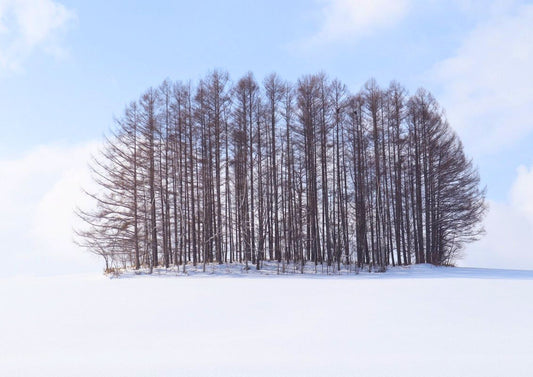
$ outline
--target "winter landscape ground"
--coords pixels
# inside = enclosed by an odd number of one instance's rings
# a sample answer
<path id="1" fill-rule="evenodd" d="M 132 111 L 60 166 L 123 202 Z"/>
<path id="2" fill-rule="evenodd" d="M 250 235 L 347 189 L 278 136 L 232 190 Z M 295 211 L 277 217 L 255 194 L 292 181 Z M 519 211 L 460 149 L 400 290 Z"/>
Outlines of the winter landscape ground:
<path id="1" fill-rule="evenodd" d="M 176 272 L 139 276 L 129 273 L 114 279 L 97 274 L 44 277 L 16 277 L 0 279 L 0 295 L 2 302 L 0 313 L 0 375 L 9 376 L 381 376 L 530 376 L 533 366 L 533 331 L 532 312 L 533 271 L 435 267 L 424 265 L 392 269 L 386 273 L 331 276 L 321 275 L 260 276 L 256 273 L 224 275 L 221 271 L 176 276 Z"/>

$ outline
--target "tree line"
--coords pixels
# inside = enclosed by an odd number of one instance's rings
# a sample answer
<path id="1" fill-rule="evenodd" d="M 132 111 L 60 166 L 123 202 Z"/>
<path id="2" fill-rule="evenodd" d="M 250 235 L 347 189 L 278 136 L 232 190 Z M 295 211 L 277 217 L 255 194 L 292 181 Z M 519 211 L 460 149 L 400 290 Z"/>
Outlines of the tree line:
<path id="1" fill-rule="evenodd" d="M 389 266 L 419 263 L 452 264 L 466 242 L 474 241 L 483 231 L 480 222 L 485 211 L 484 196 L 477 170 L 465 155 L 461 141 L 449 125 L 439 104 L 427 90 L 420 89 L 412 96 L 396 81 L 383 89 L 371 78 L 357 94 L 351 94 L 345 85 L 322 74 L 306 75 L 291 84 L 272 73 L 260 84 L 250 72 L 233 83 L 226 72 L 215 70 L 196 84 L 165 81 L 158 87 L 146 90 L 138 100 L 130 103 L 109 133 L 99 154 L 89 164 L 99 190 L 87 193 L 95 203 L 95 207 L 76 210 L 85 225 L 76 230 L 78 243 L 104 258 L 107 267 L 147 268 L 194 265 L 216 263 L 242 263 L 247 268 L 261 268 L 264 260 L 303 267 L 307 263 L 339 269 L 348 266 L 383 271 Z"/>

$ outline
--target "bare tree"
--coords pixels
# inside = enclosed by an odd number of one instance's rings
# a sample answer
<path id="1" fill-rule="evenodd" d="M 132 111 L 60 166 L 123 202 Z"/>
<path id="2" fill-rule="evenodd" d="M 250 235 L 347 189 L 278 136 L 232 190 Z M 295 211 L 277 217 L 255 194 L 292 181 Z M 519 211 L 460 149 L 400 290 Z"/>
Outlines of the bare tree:
<path id="1" fill-rule="evenodd" d="M 360 92 L 350 95 L 346 87 L 337 80 L 330 81 L 325 74 L 303 76 L 294 86 L 273 74 L 264 79 L 262 91 L 250 72 L 231 85 L 227 72 L 213 71 L 195 86 L 165 80 L 157 90 L 150 89 L 128 106 L 105 141 L 101 153 L 90 161 L 94 179 L 100 190 L 89 194 L 95 208 L 76 210 L 85 225 L 76 230 L 77 242 L 103 258 L 108 270 L 118 267 L 135 269 L 180 266 L 214 263 L 244 263 L 246 271 L 252 263 L 259 270 L 265 261 L 277 261 L 278 272 L 285 272 L 287 263 L 302 273 L 308 261 L 328 272 L 352 267 L 383 271 L 390 265 L 418 263 L 450 264 L 459 256 L 464 244 L 482 235 L 481 219 L 485 211 L 484 192 L 479 186 L 479 176 L 471 160 L 466 157 L 461 142 L 451 129 L 435 98 L 423 88 L 410 97 L 400 84 L 393 81 L 387 89 L 381 89 L 374 80 L 368 81 Z"/>

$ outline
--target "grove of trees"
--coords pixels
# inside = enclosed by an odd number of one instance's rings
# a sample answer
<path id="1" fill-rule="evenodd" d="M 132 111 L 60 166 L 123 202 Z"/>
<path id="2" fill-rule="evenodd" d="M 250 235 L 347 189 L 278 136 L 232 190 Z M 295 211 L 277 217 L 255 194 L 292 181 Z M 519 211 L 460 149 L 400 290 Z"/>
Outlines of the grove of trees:
<path id="1" fill-rule="evenodd" d="M 435 98 L 423 88 L 411 96 L 397 81 L 382 89 L 372 78 L 357 94 L 351 94 L 345 85 L 322 74 L 304 76 L 290 84 L 273 73 L 260 84 L 250 72 L 234 83 L 223 71 L 213 71 L 194 86 L 190 83 L 165 81 L 157 88 L 150 88 L 136 101 L 128 105 L 105 140 L 101 153 L 93 158 L 90 166 L 99 190 L 86 193 L 94 200 L 94 207 L 77 210 L 85 225 L 76 230 L 78 243 L 104 258 L 107 267 L 145 268 L 232 263 L 240 263 L 249 268 L 261 269 L 264 261 L 276 261 L 284 270 L 286 264 L 302 267 L 306 264 L 323 265 L 330 271 L 348 266 L 383 271 L 389 266 L 419 263 L 452 264 L 466 242 L 474 241 L 482 232 L 481 220 L 485 210 L 484 195 L 477 170 L 465 155 L 462 144 L 447 122 Z"/>

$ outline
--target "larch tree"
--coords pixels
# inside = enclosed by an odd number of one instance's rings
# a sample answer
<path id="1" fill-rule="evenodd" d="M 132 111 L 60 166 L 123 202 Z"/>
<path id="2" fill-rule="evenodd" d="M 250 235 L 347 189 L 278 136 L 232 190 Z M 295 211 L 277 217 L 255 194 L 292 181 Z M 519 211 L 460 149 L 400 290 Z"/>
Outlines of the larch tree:
<path id="1" fill-rule="evenodd" d="M 273 74 L 269 75 L 260 86 L 249 72 L 232 85 L 227 72 L 213 71 L 196 85 L 166 80 L 156 89 L 149 89 L 127 107 L 105 140 L 101 151 L 90 163 L 98 191 L 87 193 L 95 206 L 76 211 L 85 224 L 76 230 L 77 243 L 104 258 L 107 270 L 118 268 L 149 269 L 203 265 L 204 270 L 209 263 L 243 263 L 244 270 L 262 268 L 265 262 L 275 262 L 279 273 L 287 272 L 287 265 L 302 273 L 307 263 L 328 273 L 344 269 L 384 271 L 389 266 L 417 263 L 452 264 L 466 243 L 474 241 L 483 233 L 481 221 L 485 211 L 484 190 L 480 188 L 480 177 L 435 98 L 423 88 L 411 96 L 397 81 L 382 89 L 372 78 L 358 93 L 350 94 L 345 85 L 322 74 L 302 76 L 294 85 Z"/>

